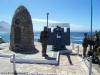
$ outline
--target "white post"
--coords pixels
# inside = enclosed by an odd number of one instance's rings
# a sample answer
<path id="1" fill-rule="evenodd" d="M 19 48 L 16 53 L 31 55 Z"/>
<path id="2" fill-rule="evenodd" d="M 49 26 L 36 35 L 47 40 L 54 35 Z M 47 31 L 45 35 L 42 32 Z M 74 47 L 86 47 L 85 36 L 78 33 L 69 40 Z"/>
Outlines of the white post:
<path id="1" fill-rule="evenodd" d="M 72 50 L 74 50 L 74 44 L 72 42 Z"/>
<path id="2" fill-rule="evenodd" d="M 14 75 L 17 75 L 15 62 L 15 54 L 13 54 L 13 69 Z"/>
<path id="3" fill-rule="evenodd" d="M 90 60 L 89 69 L 89 75 L 92 75 L 92 56 L 90 56 Z"/>
<path id="4" fill-rule="evenodd" d="M 79 44 L 77 47 L 77 55 L 79 55 Z"/>

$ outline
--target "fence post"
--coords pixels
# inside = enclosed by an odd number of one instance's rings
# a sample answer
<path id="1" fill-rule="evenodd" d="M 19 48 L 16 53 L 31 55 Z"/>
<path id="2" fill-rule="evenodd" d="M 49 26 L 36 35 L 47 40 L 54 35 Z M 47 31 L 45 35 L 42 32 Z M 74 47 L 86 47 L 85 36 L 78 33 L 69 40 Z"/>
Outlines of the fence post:
<path id="1" fill-rule="evenodd" d="M 72 42 L 72 50 L 74 50 L 74 44 Z"/>
<path id="2" fill-rule="evenodd" d="M 89 75 L 92 75 L 92 56 L 90 56 L 90 60 L 89 67 Z"/>
<path id="3" fill-rule="evenodd" d="M 79 49 L 80 51 L 79 46 L 79 44 L 77 47 L 77 55 L 79 55 Z"/>
<path id="4" fill-rule="evenodd" d="M 17 75 L 15 62 L 15 54 L 13 54 L 13 69 L 14 75 Z"/>

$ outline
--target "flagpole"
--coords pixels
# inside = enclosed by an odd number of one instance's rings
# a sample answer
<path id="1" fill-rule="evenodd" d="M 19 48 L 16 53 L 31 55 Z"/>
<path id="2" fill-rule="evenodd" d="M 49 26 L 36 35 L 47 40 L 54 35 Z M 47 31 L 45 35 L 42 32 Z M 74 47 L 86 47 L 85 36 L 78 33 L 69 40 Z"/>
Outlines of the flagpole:
<path id="1" fill-rule="evenodd" d="M 92 0 L 91 1 L 91 41 L 92 39 Z"/>
<path id="2" fill-rule="evenodd" d="M 91 1 L 91 28 L 90 26 L 91 30 L 91 35 L 90 39 L 92 42 L 92 9 L 93 5 L 92 2 L 93 4 L 92 0 Z M 90 50 L 92 50 L 92 45 L 90 43 Z"/>
<path id="3" fill-rule="evenodd" d="M 47 17 L 47 29 L 48 27 L 48 18 L 49 12 L 46 13 Z"/>

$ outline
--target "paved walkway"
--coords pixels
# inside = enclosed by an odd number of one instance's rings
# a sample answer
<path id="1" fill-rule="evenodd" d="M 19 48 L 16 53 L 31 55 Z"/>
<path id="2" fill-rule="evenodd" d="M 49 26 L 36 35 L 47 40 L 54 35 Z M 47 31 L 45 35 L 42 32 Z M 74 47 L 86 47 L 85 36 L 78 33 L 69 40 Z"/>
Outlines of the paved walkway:
<path id="1" fill-rule="evenodd" d="M 88 69 L 82 60 L 77 56 L 72 56 L 64 55 L 60 55 L 60 61 L 59 66 L 51 65 L 37 64 L 17 64 L 17 71 L 20 72 L 36 72 L 34 73 L 38 72 L 44 74 L 55 74 L 70 75 L 88 75 Z"/>
<path id="2" fill-rule="evenodd" d="M 10 59 L 8 58 L 1 58 L 0 56 L 0 75 L 7 75 L 6 73 L 8 73 L 8 72 L 11 73 L 13 72 L 13 65 L 14 64 L 10 63 Z M 5 74 L 3 74 L 3 73 L 4 73 Z M 9 75 L 10 75 L 11 74 L 9 74 Z"/>
<path id="3" fill-rule="evenodd" d="M 56 65 L 41 64 L 22 64 L 16 63 L 16 69 L 18 73 L 20 72 L 27 73 L 28 72 L 29 73 L 33 73 L 37 74 L 37 75 L 41 73 L 44 74 L 56 74 L 54 75 L 58 74 L 59 75 L 59 74 L 64 75 L 89 75 L 88 70 L 88 68 L 85 64 L 84 60 L 81 59 L 83 58 L 81 58 L 74 53 L 72 54 L 68 55 L 70 54 L 60 55 L 60 62 L 58 66 Z M 0 58 L 0 72 L 13 72 L 12 65 L 10 62 L 9 58 Z M 37 45 L 37 48 L 41 50 L 40 46 L 38 47 Z M 66 47 L 70 49 L 72 48 L 70 47 Z M 6 53 L 9 51 L 5 51 Z M 94 75 L 98 75 L 100 74 L 96 74 Z M 17 74 L 19 75 L 21 74 Z"/>

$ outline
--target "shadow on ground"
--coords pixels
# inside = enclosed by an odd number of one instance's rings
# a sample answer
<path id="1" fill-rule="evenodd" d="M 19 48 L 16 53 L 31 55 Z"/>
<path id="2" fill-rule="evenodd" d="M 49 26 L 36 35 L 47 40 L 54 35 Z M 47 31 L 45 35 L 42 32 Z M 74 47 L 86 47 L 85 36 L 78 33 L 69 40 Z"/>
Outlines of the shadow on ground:
<path id="1" fill-rule="evenodd" d="M 66 55 L 71 66 L 72 65 L 73 65 L 72 61 L 69 54 Z"/>
<path id="2" fill-rule="evenodd" d="M 56 58 L 51 57 L 47 56 L 46 58 L 45 56 L 45 59 L 50 60 L 56 60 Z"/>
<path id="3" fill-rule="evenodd" d="M 23 54 L 36 54 L 40 51 L 39 50 L 35 48 L 32 50 L 25 51 L 23 50 L 15 50 L 12 52 Z"/>
<path id="4" fill-rule="evenodd" d="M 75 53 L 71 53 L 67 54 L 63 54 L 66 55 L 70 64 L 71 65 L 75 65 L 71 62 L 73 61 L 71 59 L 70 56 L 77 56 L 77 55 L 81 57 L 82 57 L 82 54 L 79 54 L 79 55 Z"/>
<path id="5" fill-rule="evenodd" d="M 77 55 L 81 57 L 82 57 L 82 54 L 73 53 L 69 55 L 76 56 L 77 56 Z"/>

